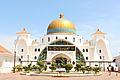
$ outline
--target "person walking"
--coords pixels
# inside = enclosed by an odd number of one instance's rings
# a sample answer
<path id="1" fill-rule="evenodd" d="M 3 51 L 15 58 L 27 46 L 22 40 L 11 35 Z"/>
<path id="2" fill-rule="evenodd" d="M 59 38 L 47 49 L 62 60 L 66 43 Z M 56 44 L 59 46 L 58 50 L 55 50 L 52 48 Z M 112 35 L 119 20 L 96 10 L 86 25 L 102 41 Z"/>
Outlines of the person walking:
<path id="1" fill-rule="evenodd" d="M 112 68 L 110 64 L 109 67 L 107 67 L 109 75 L 110 77 L 111 73 L 111 68 Z"/>
<path id="2" fill-rule="evenodd" d="M 116 64 L 115 69 L 116 76 L 118 76 L 118 66 Z"/>

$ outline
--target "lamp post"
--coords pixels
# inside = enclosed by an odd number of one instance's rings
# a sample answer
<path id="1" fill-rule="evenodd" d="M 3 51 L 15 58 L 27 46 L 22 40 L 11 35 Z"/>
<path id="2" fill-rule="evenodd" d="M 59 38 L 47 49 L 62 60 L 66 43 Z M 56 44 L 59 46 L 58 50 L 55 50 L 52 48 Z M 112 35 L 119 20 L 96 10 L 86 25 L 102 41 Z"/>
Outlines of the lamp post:
<path id="1" fill-rule="evenodd" d="M 13 73 L 15 73 L 15 69 L 16 57 L 16 51 L 14 51 L 14 64 Z"/>

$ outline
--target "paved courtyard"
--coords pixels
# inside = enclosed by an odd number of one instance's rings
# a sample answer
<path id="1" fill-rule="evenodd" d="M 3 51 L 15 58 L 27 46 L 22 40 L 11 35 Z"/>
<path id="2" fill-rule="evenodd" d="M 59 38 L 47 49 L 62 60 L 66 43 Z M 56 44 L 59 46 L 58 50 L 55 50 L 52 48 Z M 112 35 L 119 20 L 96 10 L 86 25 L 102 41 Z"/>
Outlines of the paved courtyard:
<path id="1" fill-rule="evenodd" d="M 58 77 L 44 76 L 33 76 L 19 75 L 19 73 L 3 73 L 5 74 L 1 73 L 0 74 L 0 80 L 120 80 L 120 72 L 117 77 L 116 75 L 115 77 L 115 73 L 112 73 L 110 77 L 107 72 L 102 72 L 104 73 L 100 76 L 89 76 L 75 77 L 60 77 L 62 78 Z"/>

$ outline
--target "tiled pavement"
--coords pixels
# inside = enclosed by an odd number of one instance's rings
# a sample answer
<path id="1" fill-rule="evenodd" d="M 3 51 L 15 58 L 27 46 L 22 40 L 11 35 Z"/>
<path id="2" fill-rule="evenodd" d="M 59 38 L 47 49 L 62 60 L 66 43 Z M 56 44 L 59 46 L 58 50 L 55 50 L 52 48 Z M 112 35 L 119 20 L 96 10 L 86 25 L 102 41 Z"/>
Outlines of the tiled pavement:
<path id="1" fill-rule="evenodd" d="M 120 72 L 117 77 L 114 72 L 110 75 L 112 76 L 109 76 L 107 72 L 102 72 L 104 73 L 100 76 L 88 76 L 74 77 L 58 77 L 44 76 L 31 76 L 21 75 L 18 73 L 3 73 L 5 74 L 1 73 L 0 74 L 0 80 L 120 80 Z"/>

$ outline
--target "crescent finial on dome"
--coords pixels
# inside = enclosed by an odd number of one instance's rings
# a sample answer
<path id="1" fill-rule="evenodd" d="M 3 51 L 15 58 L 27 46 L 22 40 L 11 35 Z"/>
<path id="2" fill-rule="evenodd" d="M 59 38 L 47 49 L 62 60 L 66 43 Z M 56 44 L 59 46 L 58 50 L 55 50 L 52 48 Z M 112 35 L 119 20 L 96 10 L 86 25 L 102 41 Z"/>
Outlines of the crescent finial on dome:
<path id="1" fill-rule="evenodd" d="M 64 18 L 64 14 L 62 13 L 60 13 L 60 19 L 63 18 Z"/>

